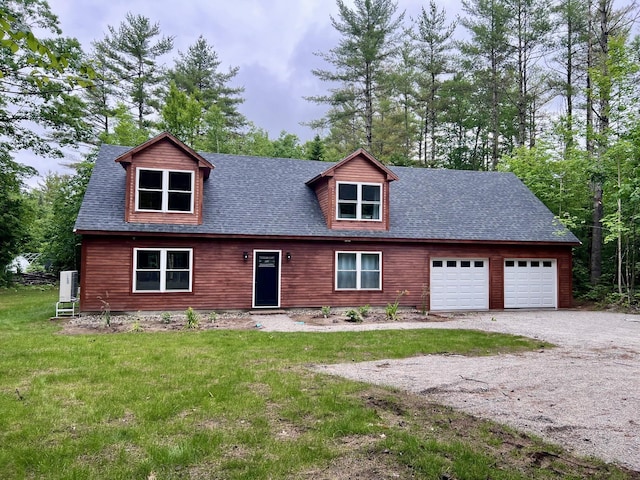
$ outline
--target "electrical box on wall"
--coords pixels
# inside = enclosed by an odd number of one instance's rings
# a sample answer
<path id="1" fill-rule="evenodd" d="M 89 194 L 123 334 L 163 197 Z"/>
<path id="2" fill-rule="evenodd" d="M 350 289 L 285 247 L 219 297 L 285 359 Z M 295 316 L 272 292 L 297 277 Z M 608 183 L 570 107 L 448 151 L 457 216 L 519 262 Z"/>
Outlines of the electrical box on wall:
<path id="1" fill-rule="evenodd" d="M 73 302 L 77 301 L 78 293 L 78 271 L 61 271 L 60 274 L 60 279 L 59 302 Z"/>

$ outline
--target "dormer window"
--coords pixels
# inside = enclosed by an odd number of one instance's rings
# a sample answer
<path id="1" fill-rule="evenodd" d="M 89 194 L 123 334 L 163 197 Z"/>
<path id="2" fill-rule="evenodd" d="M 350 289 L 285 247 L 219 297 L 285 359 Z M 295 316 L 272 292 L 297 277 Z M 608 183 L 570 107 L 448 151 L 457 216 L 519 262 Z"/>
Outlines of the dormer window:
<path id="1" fill-rule="evenodd" d="M 381 221 L 382 217 L 381 210 L 382 184 L 337 182 L 338 197 L 337 200 L 337 218 L 340 220 L 350 220 Z"/>
<path id="2" fill-rule="evenodd" d="M 136 190 L 136 210 L 143 211 L 193 213 L 194 195 L 194 171 L 188 171 L 154 169 L 137 169 Z"/>

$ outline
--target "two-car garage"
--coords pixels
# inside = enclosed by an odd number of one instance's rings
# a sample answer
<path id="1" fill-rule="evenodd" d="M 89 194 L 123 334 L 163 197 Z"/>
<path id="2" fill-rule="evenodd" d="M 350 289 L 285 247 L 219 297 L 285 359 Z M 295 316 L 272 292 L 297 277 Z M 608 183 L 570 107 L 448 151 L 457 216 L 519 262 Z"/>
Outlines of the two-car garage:
<path id="1" fill-rule="evenodd" d="M 430 262 L 430 306 L 432 311 L 472 310 L 489 310 L 490 273 L 488 258 L 432 258 Z M 557 308 L 557 272 L 556 261 L 552 259 L 504 259 L 503 269 L 504 293 L 504 308 Z"/>

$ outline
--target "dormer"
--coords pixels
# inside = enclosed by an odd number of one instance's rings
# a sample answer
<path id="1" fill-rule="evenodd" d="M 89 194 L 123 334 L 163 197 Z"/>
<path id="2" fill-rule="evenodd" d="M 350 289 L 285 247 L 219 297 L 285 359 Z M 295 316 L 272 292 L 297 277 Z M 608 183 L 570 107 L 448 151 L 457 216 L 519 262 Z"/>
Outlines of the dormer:
<path id="1" fill-rule="evenodd" d="M 336 230 L 342 229 L 365 230 L 389 230 L 389 182 L 399 179 L 394 173 L 363 149 L 359 149 L 353 153 L 307 182 L 308 186 L 314 189 L 325 218 L 328 228 Z"/>
<path id="2" fill-rule="evenodd" d="M 171 134 L 164 132 L 137 147 L 130 150 L 116 159 L 126 171 L 125 210 L 125 221 L 135 223 L 194 224 L 202 224 L 203 184 L 209 176 L 214 166 L 200 155 Z"/>

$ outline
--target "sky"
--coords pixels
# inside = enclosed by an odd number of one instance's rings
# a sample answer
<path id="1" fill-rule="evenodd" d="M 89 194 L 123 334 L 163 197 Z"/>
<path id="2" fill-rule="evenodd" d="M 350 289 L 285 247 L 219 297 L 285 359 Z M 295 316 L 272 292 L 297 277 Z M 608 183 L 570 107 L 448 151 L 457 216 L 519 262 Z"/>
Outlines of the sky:
<path id="1" fill-rule="evenodd" d="M 238 109 L 255 125 L 266 130 L 271 139 L 276 139 L 282 130 L 295 134 L 304 142 L 313 138 L 314 132 L 301 124 L 322 117 L 327 107 L 307 101 L 303 97 L 324 94 L 328 87 L 311 74 L 313 68 L 329 68 L 314 52 L 327 52 L 338 44 L 340 36 L 331 25 L 330 16 L 336 17 L 338 12 L 335 0 L 180 0 L 48 0 L 52 12 L 57 15 L 64 36 L 77 38 L 85 51 L 90 51 L 92 41 L 101 40 L 108 31 L 108 26 L 118 27 L 128 12 L 145 16 L 159 25 L 162 35 L 174 37 L 174 50 L 160 60 L 167 67 L 171 67 L 179 51 L 185 53 L 200 35 L 204 36 L 217 53 L 221 62 L 220 69 L 226 71 L 232 67 L 239 67 L 239 71 L 231 84 L 235 87 L 244 87 L 244 102 Z M 35 167 L 42 174 L 49 172 L 69 172 L 62 165 L 81 159 L 79 151 L 68 151 L 68 158 L 61 160 L 38 158 L 26 152 L 20 154 L 17 160 Z M 406 11 L 406 18 L 417 18 L 423 4 L 427 9 L 428 0 L 397 0 L 399 12 Z M 444 8 L 452 18 L 461 11 L 461 1 L 436 0 L 440 8 Z M 39 179 L 33 178 L 28 184 L 35 185 Z M 345 5 L 352 5 L 354 0 L 345 0 Z"/>

